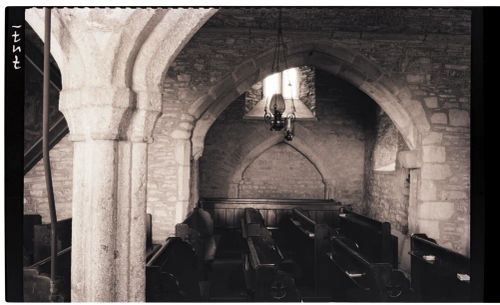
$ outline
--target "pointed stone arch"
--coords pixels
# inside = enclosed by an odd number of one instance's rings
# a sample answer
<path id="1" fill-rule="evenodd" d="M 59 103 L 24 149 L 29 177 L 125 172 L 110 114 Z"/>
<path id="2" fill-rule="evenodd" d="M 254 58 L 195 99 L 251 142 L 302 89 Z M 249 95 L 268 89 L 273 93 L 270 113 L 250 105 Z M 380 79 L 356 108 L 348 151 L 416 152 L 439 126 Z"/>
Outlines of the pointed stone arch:
<path id="1" fill-rule="evenodd" d="M 325 188 L 324 193 L 325 199 L 331 197 L 334 180 L 328 172 L 328 166 L 322 158 L 316 154 L 314 150 L 310 147 L 314 147 L 313 143 L 309 143 L 306 137 L 295 136 L 293 141 L 285 142 L 281 133 L 274 133 L 256 146 L 254 142 L 245 145 L 241 150 L 244 154 L 239 163 L 230 176 L 230 186 L 228 190 L 228 197 L 233 198 L 238 197 L 238 191 L 239 185 L 245 172 L 252 163 L 262 154 L 276 145 L 282 143 L 289 145 L 307 159 L 314 167 L 320 175 L 322 179 Z M 305 127 L 297 126 L 298 134 L 307 134 L 308 131 Z"/>
<path id="2" fill-rule="evenodd" d="M 398 129 L 410 149 L 415 149 L 420 146 L 421 136 L 430 130 L 430 126 L 420 102 L 411 98 L 412 94 L 403 81 L 393 77 L 364 56 L 338 43 L 329 41 L 317 41 L 309 43 L 297 43 L 289 45 L 288 52 L 288 58 L 289 66 L 311 65 L 329 72 L 338 77 L 347 81 L 369 96 L 387 113 Z M 271 73 L 270 69 L 274 50 L 270 49 L 252 58 L 248 59 L 239 65 L 216 85 L 209 90 L 207 94 L 201 97 L 187 110 L 197 121 L 192 134 L 193 155 L 195 159 L 202 155 L 205 136 L 211 126 L 219 115 L 233 100 L 246 91 L 255 83 Z"/>

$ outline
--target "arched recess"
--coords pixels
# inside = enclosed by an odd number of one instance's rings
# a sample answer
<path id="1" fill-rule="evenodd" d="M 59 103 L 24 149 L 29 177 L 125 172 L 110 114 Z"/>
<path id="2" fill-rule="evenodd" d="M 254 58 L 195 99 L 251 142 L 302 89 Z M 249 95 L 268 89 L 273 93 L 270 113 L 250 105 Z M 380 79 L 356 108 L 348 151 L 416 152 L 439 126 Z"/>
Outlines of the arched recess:
<path id="1" fill-rule="evenodd" d="M 414 98 L 404 79 L 391 75 L 365 56 L 337 42 L 319 41 L 290 43 L 287 52 L 289 67 L 308 65 L 324 70 L 348 82 L 363 92 L 382 108 L 394 124 L 410 151 L 401 152 L 400 157 L 406 168 L 413 169 L 411 188 L 410 192 L 415 194 L 410 201 L 409 215 L 410 232 L 416 232 L 418 227 L 418 215 L 416 211 L 420 195 L 419 185 L 420 176 L 419 172 L 420 160 L 421 140 L 430 132 L 430 124 L 427 118 L 421 101 Z M 225 110 L 228 105 L 258 81 L 263 79 L 271 73 L 271 64 L 273 60 L 274 50 L 270 47 L 268 50 L 244 61 L 238 65 L 218 83 L 208 90 L 207 94 L 200 97 L 192 104 L 188 111 L 195 122 L 191 135 L 191 161 L 195 169 L 203 153 L 206 134 L 219 115 Z M 197 191 L 192 189 L 193 198 L 189 198 L 194 203 L 198 198 Z M 192 172 L 192 178 L 196 182 L 199 178 L 197 172 Z"/>
<path id="2" fill-rule="evenodd" d="M 334 183 L 334 179 L 329 174 L 327 165 L 322 158 L 319 157 L 311 147 L 314 147 L 314 143 L 310 143 L 307 141 L 307 137 L 297 136 L 298 135 L 303 135 L 307 133 L 307 128 L 298 125 L 296 129 L 297 134 L 291 142 L 285 142 L 281 133 L 274 133 L 256 146 L 253 142 L 244 146 L 241 151 L 244 154 L 238 166 L 232 172 L 230 180 L 230 186 L 228 192 L 228 198 L 237 198 L 239 191 L 238 191 L 244 174 L 247 169 L 259 156 L 272 147 L 280 143 L 285 143 L 291 146 L 308 160 L 316 169 L 322 178 L 324 186 L 324 198 L 329 199 L 333 194 L 332 188 Z"/>
<path id="3" fill-rule="evenodd" d="M 298 43 L 290 44 L 288 48 L 288 60 L 289 66 L 311 65 L 329 72 L 336 76 L 349 82 L 369 96 L 387 113 L 398 129 L 410 149 L 418 149 L 421 136 L 430 130 L 430 126 L 420 102 L 413 99 L 411 93 L 402 80 L 395 79 L 378 67 L 375 63 L 364 56 L 338 43 L 329 41 L 307 43 Z M 270 49 L 248 60 L 239 65 L 216 85 L 209 90 L 207 94 L 201 97 L 192 105 L 188 111 L 197 120 L 192 134 L 193 158 L 196 159 L 200 157 L 203 151 L 203 145 L 206 133 L 219 115 L 233 100 L 246 91 L 256 82 L 269 75 L 273 56 L 273 49 Z"/>

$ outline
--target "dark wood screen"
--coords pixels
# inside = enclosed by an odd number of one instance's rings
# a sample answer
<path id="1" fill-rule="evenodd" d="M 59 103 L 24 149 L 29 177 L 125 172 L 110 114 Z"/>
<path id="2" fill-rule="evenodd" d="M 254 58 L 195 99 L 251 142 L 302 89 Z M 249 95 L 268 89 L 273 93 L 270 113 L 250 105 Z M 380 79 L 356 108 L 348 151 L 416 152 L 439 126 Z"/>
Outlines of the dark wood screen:
<path id="1" fill-rule="evenodd" d="M 236 228 L 240 226 L 240 220 L 243 214 L 245 208 L 255 208 L 262 214 L 266 227 L 277 227 L 284 216 L 291 214 L 294 208 L 299 208 L 308 213 L 310 218 L 319 223 L 323 223 L 334 224 L 338 222 L 338 212 L 341 207 L 350 209 L 350 205 L 343 205 L 334 200 L 304 199 L 238 199 L 216 198 L 202 198 L 199 202 L 199 206 L 210 213 L 214 221 L 215 227 L 224 228 Z"/>

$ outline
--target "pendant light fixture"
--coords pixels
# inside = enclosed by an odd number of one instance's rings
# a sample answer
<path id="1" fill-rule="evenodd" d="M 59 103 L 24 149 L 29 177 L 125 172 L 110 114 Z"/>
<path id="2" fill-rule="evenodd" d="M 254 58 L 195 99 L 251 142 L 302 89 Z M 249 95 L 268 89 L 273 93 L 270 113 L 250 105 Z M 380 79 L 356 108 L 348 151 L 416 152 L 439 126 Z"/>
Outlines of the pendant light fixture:
<path id="1" fill-rule="evenodd" d="M 283 39 L 282 30 L 282 17 L 281 8 L 279 10 L 277 37 L 274 52 L 272 68 L 271 70 L 272 74 L 279 73 L 278 82 L 279 80 L 278 92 L 274 93 L 270 98 L 266 96 L 266 105 L 264 109 L 264 120 L 270 127 L 270 131 L 280 131 L 285 129 L 285 140 L 292 141 L 294 134 L 295 108 L 292 93 L 290 96 L 289 108 L 283 95 L 283 71 L 288 69 L 286 56 L 287 50 L 286 45 Z M 289 77 L 288 80 L 287 89 L 292 90 L 292 85 Z"/>

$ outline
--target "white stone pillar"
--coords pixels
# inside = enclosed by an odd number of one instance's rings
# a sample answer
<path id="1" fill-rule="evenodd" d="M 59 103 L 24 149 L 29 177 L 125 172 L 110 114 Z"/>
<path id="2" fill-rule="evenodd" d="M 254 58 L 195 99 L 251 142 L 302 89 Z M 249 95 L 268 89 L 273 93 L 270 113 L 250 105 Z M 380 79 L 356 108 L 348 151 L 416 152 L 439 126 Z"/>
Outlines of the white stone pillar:
<path id="1" fill-rule="evenodd" d="M 172 136 L 175 140 L 175 157 L 177 165 L 177 194 L 175 223 L 179 223 L 183 221 L 187 215 L 190 197 L 190 185 L 191 163 L 191 142 L 189 138 L 182 136 L 175 136 L 175 132 Z"/>
<path id="2" fill-rule="evenodd" d="M 66 90 L 61 93 L 61 108 L 68 122 L 71 138 L 75 141 L 73 189 L 72 262 L 72 301 L 80 302 L 145 301 L 145 267 L 147 156 L 148 143 L 151 132 L 159 112 L 140 109 L 130 110 L 130 102 L 134 95 L 126 89 L 111 88 L 102 91 L 92 88 L 88 90 Z M 111 97 L 105 94 L 112 93 Z"/>
<path id="3" fill-rule="evenodd" d="M 115 299 L 115 279 L 116 275 L 115 264 L 117 232 L 116 228 L 117 218 L 117 149 L 118 145 L 116 140 L 90 140 L 75 143 L 74 162 L 72 246 L 72 301 L 110 301 Z"/>

